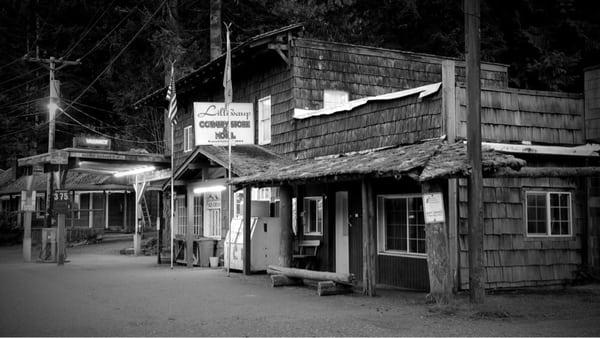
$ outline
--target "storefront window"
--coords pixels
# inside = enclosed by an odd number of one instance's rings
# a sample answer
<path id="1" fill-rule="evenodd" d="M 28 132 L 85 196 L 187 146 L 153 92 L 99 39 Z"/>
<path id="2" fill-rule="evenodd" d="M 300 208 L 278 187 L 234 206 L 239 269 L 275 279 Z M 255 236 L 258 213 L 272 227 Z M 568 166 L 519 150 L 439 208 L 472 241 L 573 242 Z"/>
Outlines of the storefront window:
<path id="1" fill-rule="evenodd" d="M 304 200 L 303 220 L 304 222 L 303 227 L 303 231 L 305 235 L 322 235 L 323 223 L 323 198 L 319 196 L 320 197 L 305 197 Z"/>
<path id="2" fill-rule="evenodd" d="M 378 236 L 378 248 L 380 253 L 404 253 L 421 255 L 426 253 L 425 232 L 425 226 L 423 210 L 422 197 L 418 196 L 387 195 L 385 196 L 378 196 L 377 204 Z"/>
<path id="3" fill-rule="evenodd" d="M 204 236 L 206 237 L 221 238 L 221 192 L 215 192 L 213 193 L 205 193 L 204 196 L 205 221 L 204 224 Z"/>

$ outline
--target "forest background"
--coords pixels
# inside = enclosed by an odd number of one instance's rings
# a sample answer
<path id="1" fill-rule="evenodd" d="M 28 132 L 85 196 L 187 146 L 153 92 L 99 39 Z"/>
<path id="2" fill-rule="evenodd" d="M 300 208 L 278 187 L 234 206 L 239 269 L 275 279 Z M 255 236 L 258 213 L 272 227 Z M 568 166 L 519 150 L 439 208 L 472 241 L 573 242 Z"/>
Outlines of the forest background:
<path id="1" fill-rule="evenodd" d="M 61 82 L 61 107 L 70 106 L 67 114 L 58 114 L 56 125 L 56 148 L 69 147 L 73 136 L 84 134 L 111 137 L 117 149 L 143 148 L 151 152 L 162 152 L 162 112 L 155 109 L 133 109 L 132 103 L 154 90 L 164 86 L 168 60 L 178 58 L 177 79 L 209 61 L 210 0 L 0 0 L 0 170 L 9 167 L 14 159 L 47 151 L 48 127 L 48 71 L 38 63 L 22 61 L 23 56 L 46 58 L 51 56 L 68 60 L 81 59 L 81 65 L 65 67 L 56 76 Z M 460 0 L 221 0 L 222 22 L 231 23 L 233 47 L 255 35 L 294 23 L 304 23 L 304 37 L 455 57 L 464 57 L 464 16 Z M 483 61 L 509 64 L 510 87 L 526 89 L 583 92 L 583 68 L 600 63 L 600 0 L 481 0 L 481 48 Z"/>

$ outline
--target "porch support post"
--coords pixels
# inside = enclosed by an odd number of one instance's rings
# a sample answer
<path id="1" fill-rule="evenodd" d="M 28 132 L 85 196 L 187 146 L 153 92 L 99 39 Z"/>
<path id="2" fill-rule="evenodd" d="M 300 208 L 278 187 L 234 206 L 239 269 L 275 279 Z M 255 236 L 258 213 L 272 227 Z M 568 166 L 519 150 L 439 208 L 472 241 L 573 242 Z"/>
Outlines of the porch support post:
<path id="1" fill-rule="evenodd" d="M 452 293 L 452 277 L 449 262 L 449 255 L 448 244 L 445 221 L 425 224 L 425 231 L 427 254 L 427 263 L 429 275 L 430 287 L 430 292 L 427 296 L 428 300 L 443 304 L 448 303 Z M 443 195 L 443 191 L 439 183 L 425 182 L 422 185 L 422 194 L 435 193 L 439 193 Z M 447 218 L 446 214 L 443 218 Z"/>
<path id="2" fill-rule="evenodd" d="M 93 205 L 93 197 L 94 193 L 93 192 L 89 192 L 88 207 L 88 226 L 90 229 L 93 228 Z"/>
<path id="3" fill-rule="evenodd" d="M 287 185 L 282 185 L 280 188 L 280 213 L 279 211 L 281 226 L 280 239 L 280 243 L 279 266 L 290 267 L 292 262 L 292 232 L 293 234 L 292 225 L 292 200 L 291 187 Z"/>
<path id="4" fill-rule="evenodd" d="M 375 261 L 376 257 L 374 229 L 374 209 L 371 183 L 365 178 L 361 182 L 362 214 L 363 255 L 363 294 L 367 295 L 372 297 L 376 295 L 375 288 Z"/>
<path id="5" fill-rule="evenodd" d="M 187 223 L 185 227 L 186 255 L 187 268 L 193 268 L 194 259 L 193 255 L 194 253 L 193 249 L 194 241 L 194 232 L 193 234 L 194 226 L 194 222 L 193 217 L 189 216 L 194 214 L 192 213 L 193 209 L 193 197 L 187 194 L 184 195 L 187 200 L 185 201 L 187 217 Z"/>
<path id="6" fill-rule="evenodd" d="M 158 199 L 157 203 L 158 207 L 157 228 L 157 263 L 161 265 L 161 257 L 163 242 L 163 230 L 165 222 L 163 214 L 163 194 L 162 190 L 158 192 Z"/>
<path id="7" fill-rule="evenodd" d="M 108 229 L 109 227 L 109 198 L 110 192 L 104 191 L 105 207 L 105 229 Z"/>
<path id="8" fill-rule="evenodd" d="M 128 194 L 126 190 L 123 193 L 123 231 L 127 231 L 127 221 L 128 211 L 127 196 Z"/>
<path id="9" fill-rule="evenodd" d="M 251 198 L 252 188 L 247 186 L 244 190 L 244 217 L 243 234 L 244 238 L 243 253 L 243 274 L 248 276 L 251 272 Z M 231 250 L 230 248 L 229 253 L 230 257 L 228 258 L 231 259 Z"/>

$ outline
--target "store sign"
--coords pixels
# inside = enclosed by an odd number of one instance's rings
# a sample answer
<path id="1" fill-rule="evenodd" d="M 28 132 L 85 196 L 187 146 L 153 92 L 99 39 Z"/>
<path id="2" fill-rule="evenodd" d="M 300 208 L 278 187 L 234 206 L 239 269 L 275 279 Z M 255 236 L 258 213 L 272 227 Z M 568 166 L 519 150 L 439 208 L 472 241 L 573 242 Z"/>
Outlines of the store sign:
<path id="1" fill-rule="evenodd" d="M 73 138 L 73 146 L 77 148 L 82 148 L 101 149 L 110 150 L 111 146 L 111 140 L 107 138 L 87 136 L 78 136 Z"/>
<path id="2" fill-rule="evenodd" d="M 21 194 L 21 211 L 34 212 L 35 212 L 36 196 L 36 191 L 22 191 Z"/>
<path id="3" fill-rule="evenodd" d="M 225 108 L 225 104 L 217 102 L 194 102 L 194 117 L 195 145 L 213 145 L 224 146 L 228 144 L 228 114 Z M 229 106 L 229 117 L 231 125 L 231 145 L 254 144 L 254 128 L 253 103 L 231 103 Z"/>
<path id="4" fill-rule="evenodd" d="M 427 224 L 432 223 L 441 223 L 445 222 L 445 215 L 444 208 L 443 197 L 442 193 L 431 193 L 427 194 L 423 194 L 423 203 L 425 223 Z"/>
<path id="5" fill-rule="evenodd" d="M 207 209 L 220 209 L 221 207 L 221 202 L 220 193 L 207 193 L 205 196 Z"/>

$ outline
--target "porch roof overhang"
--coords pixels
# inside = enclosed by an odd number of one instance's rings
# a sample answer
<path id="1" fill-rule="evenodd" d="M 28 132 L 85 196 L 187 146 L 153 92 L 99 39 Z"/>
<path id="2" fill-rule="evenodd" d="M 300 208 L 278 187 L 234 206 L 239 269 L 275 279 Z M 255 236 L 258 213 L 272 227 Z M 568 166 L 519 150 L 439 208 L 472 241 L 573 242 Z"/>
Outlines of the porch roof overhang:
<path id="1" fill-rule="evenodd" d="M 237 64 L 247 56 L 265 48 L 269 49 L 279 43 L 278 39 L 283 35 L 290 34 L 303 28 L 303 24 L 293 24 L 255 36 L 237 46 L 231 50 L 232 66 L 235 68 Z M 203 65 L 189 74 L 176 81 L 175 85 L 178 95 L 184 94 L 210 81 L 222 78 L 226 55 L 225 53 L 217 58 Z M 161 106 L 166 104 L 165 96 L 166 98 L 167 87 L 166 86 L 152 92 L 134 103 L 134 108 L 139 108 L 145 106 Z M 273 48 L 279 52 L 277 48 Z"/>
<path id="2" fill-rule="evenodd" d="M 236 145 L 231 148 L 231 165 L 232 175 L 239 176 L 248 176 L 257 173 L 263 172 L 289 164 L 291 161 L 258 145 L 248 144 L 250 145 Z M 183 174 L 191 170 L 199 170 L 194 164 L 203 157 L 213 164 L 224 168 L 228 168 L 228 148 L 222 146 L 205 145 L 201 146 L 197 146 L 194 150 L 174 172 L 174 179 L 180 179 Z"/>
<path id="3" fill-rule="evenodd" d="M 169 168 L 170 162 L 168 158 L 161 154 L 127 151 L 116 151 L 92 149 L 70 148 L 65 148 L 51 152 L 18 159 L 18 167 L 30 167 L 48 164 L 63 165 L 67 165 L 70 170 L 80 171 L 99 174 L 112 175 L 118 172 L 131 170 L 146 165 L 152 165 L 159 169 Z"/>
<path id="4" fill-rule="evenodd" d="M 241 187 L 246 186 L 270 186 L 282 184 L 293 184 L 313 182 L 337 181 L 352 180 L 367 177 L 373 177 L 378 178 L 391 177 L 399 178 L 403 176 L 409 177 L 418 181 L 426 181 L 440 178 L 465 177 L 469 175 L 471 168 L 467 159 L 466 145 L 462 143 L 448 143 L 440 139 L 435 139 L 416 144 L 389 148 L 357 152 L 304 160 L 298 160 L 288 165 L 273 167 L 265 171 L 242 177 L 232 179 L 231 184 Z M 501 168 L 509 168 L 517 171 L 527 163 L 511 155 L 500 153 L 488 148 L 484 148 L 482 154 L 482 162 L 484 173 L 489 176 Z"/>

